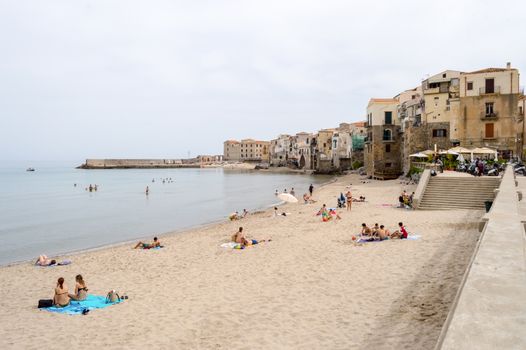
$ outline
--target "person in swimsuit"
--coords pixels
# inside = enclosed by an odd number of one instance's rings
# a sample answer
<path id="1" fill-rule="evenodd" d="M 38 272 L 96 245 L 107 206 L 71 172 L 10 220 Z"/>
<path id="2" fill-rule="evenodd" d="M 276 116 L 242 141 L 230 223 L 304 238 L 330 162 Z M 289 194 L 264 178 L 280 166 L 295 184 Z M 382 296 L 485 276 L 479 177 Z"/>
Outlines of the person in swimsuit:
<path id="1" fill-rule="evenodd" d="M 371 228 L 370 228 L 364 223 L 362 223 L 362 227 L 361 234 L 363 236 L 370 236 L 372 235 L 372 231 Z"/>
<path id="2" fill-rule="evenodd" d="M 248 246 L 257 244 L 262 242 L 266 242 L 268 240 L 262 240 L 258 241 L 254 239 L 247 239 L 244 234 L 243 231 L 243 227 L 239 227 L 239 229 L 231 238 L 233 242 L 241 244 L 241 246 Z"/>
<path id="3" fill-rule="evenodd" d="M 154 237 L 153 242 L 154 243 L 146 243 L 140 242 L 133 248 L 135 249 L 139 248 L 146 249 L 150 249 L 154 248 L 161 247 L 161 245 L 157 237 Z"/>
<path id="4" fill-rule="evenodd" d="M 60 277 L 57 282 L 57 285 L 55 289 L 55 293 L 53 299 L 53 304 L 57 307 L 63 307 L 68 306 L 70 302 L 70 298 L 68 294 L 68 289 L 64 282 L 64 278 Z"/>
<path id="5" fill-rule="evenodd" d="M 78 274 L 80 275 L 77 275 L 75 279 L 76 279 L 75 294 L 69 294 L 69 298 L 73 300 L 80 301 L 85 300 L 87 297 L 87 292 L 88 290 L 85 282 L 83 279 L 82 275 Z"/>
<path id="6" fill-rule="evenodd" d="M 408 233 L 405 228 L 402 222 L 398 222 L 399 228 L 400 229 L 394 232 L 390 235 L 390 238 L 394 238 L 407 239 L 408 235 Z"/>
<path id="7" fill-rule="evenodd" d="M 388 239 L 390 234 L 389 230 L 385 229 L 384 225 L 380 225 L 380 227 L 378 231 L 377 232 L 378 237 L 380 240 L 384 240 Z"/>
<path id="8" fill-rule="evenodd" d="M 56 260 L 52 259 L 50 259 L 45 255 L 40 255 L 35 264 L 38 266 L 49 266 L 54 265 L 57 263 Z"/>
<path id="9" fill-rule="evenodd" d="M 346 193 L 347 209 L 349 211 L 351 211 L 352 201 L 352 195 L 351 191 L 349 191 Z"/>

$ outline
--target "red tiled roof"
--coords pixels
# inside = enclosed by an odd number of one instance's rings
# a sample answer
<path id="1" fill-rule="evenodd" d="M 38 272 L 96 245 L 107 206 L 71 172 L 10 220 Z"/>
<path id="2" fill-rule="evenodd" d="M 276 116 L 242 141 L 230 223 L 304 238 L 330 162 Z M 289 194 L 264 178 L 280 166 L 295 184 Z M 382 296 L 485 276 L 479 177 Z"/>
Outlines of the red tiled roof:
<path id="1" fill-rule="evenodd" d="M 365 121 L 361 121 L 359 122 L 355 122 L 350 125 L 352 125 L 358 127 L 365 127 L 366 123 Z"/>

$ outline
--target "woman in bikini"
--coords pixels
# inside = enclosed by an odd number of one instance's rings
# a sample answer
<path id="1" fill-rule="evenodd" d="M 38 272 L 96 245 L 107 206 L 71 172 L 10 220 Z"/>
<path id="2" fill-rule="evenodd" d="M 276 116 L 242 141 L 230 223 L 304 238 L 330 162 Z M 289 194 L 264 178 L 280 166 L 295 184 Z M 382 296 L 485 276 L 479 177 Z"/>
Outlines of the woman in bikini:
<path id="1" fill-rule="evenodd" d="M 70 298 L 68 294 L 68 289 L 64 282 L 64 278 L 60 277 L 57 282 L 57 285 L 55 289 L 55 292 L 53 300 L 53 304 L 57 307 L 64 307 L 68 306 L 70 302 Z"/>
<path id="2" fill-rule="evenodd" d="M 69 296 L 72 300 L 81 301 L 86 299 L 87 297 L 87 292 L 88 290 L 85 282 L 83 279 L 82 275 L 78 274 L 80 275 L 77 275 L 75 279 L 76 279 L 75 294 L 69 294 Z"/>

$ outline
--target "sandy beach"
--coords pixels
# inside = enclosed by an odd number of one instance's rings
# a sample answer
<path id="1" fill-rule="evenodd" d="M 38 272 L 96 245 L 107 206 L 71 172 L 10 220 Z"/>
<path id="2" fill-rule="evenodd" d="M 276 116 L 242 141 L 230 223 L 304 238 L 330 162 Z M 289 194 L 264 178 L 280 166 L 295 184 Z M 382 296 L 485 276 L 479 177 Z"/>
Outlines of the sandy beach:
<path id="1" fill-rule="evenodd" d="M 362 183 L 357 175 L 346 175 L 314 192 L 315 204 L 287 204 L 278 209 L 291 214 L 286 217 L 275 217 L 269 212 L 257 213 L 239 221 L 222 223 L 180 233 L 159 235 L 165 248 L 158 250 L 133 250 L 130 244 L 60 257 L 74 261 L 70 266 L 42 268 L 26 263 L 0 268 L 0 349 L 52 349 L 65 347 L 79 349 L 327 349 L 432 349 L 479 237 L 477 226 L 482 211 L 412 211 L 394 207 L 402 190 L 414 191 L 416 186 L 406 186 L 396 181 Z M 63 276 L 71 291 L 74 287 L 74 276 L 79 273 L 83 274 L 91 294 L 105 295 L 111 288 L 128 295 L 130 300 L 101 310 L 94 310 L 85 316 L 70 316 L 37 310 L 37 300 L 51 298 L 57 278 Z M 402 220 L 410 233 L 421 235 L 417 240 L 396 240 L 354 245 L 350 236 L 359 233 L 361 222 L 385 224 L 392 232 Z M 340 192 L 345 193 L 350 183 L 354 197 L 365 196 L 367 203 L 353 203 L 352 211 L 340 210 L 341 219 L 323 223 L 315 213 L 323 203 L 333 207 Z M 220 248 L 240 226 L 244 226 L 248 238 L 273 240 L 242 250 Z"/>

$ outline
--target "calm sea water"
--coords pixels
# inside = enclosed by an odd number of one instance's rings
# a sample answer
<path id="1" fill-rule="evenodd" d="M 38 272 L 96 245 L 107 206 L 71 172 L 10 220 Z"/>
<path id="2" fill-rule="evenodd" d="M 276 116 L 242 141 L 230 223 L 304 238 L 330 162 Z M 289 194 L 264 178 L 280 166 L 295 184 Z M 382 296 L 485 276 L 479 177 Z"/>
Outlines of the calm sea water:
<path id="1" fill-rule="evenodd" d="M 219 169 L 138 169 L 88 170 L 74 169 L 75 163 L 37 162 L 12 162 L 0 164 L 0 179 L 2 186 L 0 199 L 0 264 L 31 259 L 43 253 L 52 255 L 101 246 L 199 225 L 226 218 L 232 211 L 253 210 L 267 207 L 276 203 L 275 190 L 295 188 L 298 196 L 305 192 L 311 182 L 315 185 L 328 181 L 330 177 L 287 174 L 262 173 L 257 171 L 235 171 Z M 98 192 L 85 191 L 89 184 L 98 184 Z M 173 183 L 162 183 L 163 178 L 172 178 Z M 36 168 L 36 172 L 25 172 L 29 166 Z M 144 195 L 146 185 L 150 187 L 150 195 Z"/>

